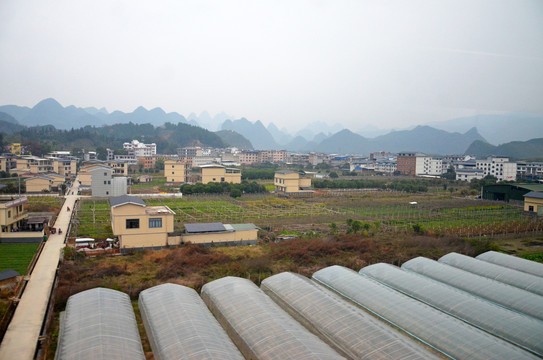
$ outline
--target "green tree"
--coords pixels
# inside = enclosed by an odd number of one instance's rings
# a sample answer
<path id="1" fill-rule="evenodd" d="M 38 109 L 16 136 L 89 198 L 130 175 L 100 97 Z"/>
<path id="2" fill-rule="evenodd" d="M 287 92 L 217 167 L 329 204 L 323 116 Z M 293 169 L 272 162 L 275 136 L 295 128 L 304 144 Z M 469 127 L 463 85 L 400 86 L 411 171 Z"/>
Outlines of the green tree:
<path id="1" fill-rule="evenodd" d="M 106 160 L 107 158 L 107 151 L 105 147 L 98 147 L 96 148 L 97 158 L 100 160 Z"/>
<path id="2" fill-rule="evenodd" d="M 339 177 L 337 173 L 335 172 L 330 172 L 329 177 L 332 178 L 337 178 Z"/>

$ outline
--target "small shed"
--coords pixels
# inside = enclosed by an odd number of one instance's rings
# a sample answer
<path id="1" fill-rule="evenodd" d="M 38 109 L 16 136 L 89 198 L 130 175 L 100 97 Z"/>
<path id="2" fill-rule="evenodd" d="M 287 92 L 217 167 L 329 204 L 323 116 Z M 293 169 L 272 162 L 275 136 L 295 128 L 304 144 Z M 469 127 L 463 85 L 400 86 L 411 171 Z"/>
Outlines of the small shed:
<path id="1" fill-rule="evenodd" d="M 4 271 L 0 272 L 0 286 L 3 286 L 11 284 L 16 282 L 17 281 L 17 277 L 21 276 L 18 272 L 12 269 L 9 269 Z"/>
<path id="2" fill-rule="evenodd" d="M 533 191 L 531 191 L 524 195 L 524 210 L 530 212 L 536 213 L 539 215 L 543 215 L 543 192 Z"/>

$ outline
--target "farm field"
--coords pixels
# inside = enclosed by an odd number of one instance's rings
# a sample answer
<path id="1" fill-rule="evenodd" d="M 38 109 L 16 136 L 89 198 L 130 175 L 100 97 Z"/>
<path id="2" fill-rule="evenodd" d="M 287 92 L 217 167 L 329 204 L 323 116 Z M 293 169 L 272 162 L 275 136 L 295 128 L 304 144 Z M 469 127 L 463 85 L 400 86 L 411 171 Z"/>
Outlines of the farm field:
<path id="1" fill-rule="evenodd" d="M 40 244 L 38 243 L 21 243 L 19 244 L 0 244 L 0 271 L 12 269 L 23 275 L 25 274 L 28 266 Z"/>
<path id="2" fill-rule="evenodd" d="M 277 233 L 293 231 L 301 233 L 326 233 L 331 223 L 338 223 L 338 227 L 349 218 L 367 223 L 372 233 L 403 233 L 416 228 L 417 232 L 440 236 L 450 235 L 463 237 L 490 236 L 513 233 L 538 232 L 543 230 L 543 221 L 536 217 L 525 214 L 523 209 L 506 204 L 433 193 L 415 194 L 387 191 L 355 192 L 329 196 L 325 195 L 308 198 L 279 198 L 265 195 L 245 196 L 240 199 L 234 199 L 228 196 L 186 196 L 181 199 L 161 198 L 145 199 L 148 205 L 166 205 L 175 212 L 175 228 L 180 231 L 185 223 L 209 222 L 240 223 L 251 222 L 264 229 Z M 77 210 L 76 225 L 73 229 L 72 236 L 88 236 L 98 238 L 111 237 L 109 206 L 107 200 L 90 200 L 84 199 Z"/>
<path id="3" fill-rule="evenodd" d="M 57 214 L 61 208 L 64 201 L 64 197 L 42 196 L 38 197 L 34 196 L 28 196 L 29 203 L 26 206 L 29 212 L 52 212 Z"/>

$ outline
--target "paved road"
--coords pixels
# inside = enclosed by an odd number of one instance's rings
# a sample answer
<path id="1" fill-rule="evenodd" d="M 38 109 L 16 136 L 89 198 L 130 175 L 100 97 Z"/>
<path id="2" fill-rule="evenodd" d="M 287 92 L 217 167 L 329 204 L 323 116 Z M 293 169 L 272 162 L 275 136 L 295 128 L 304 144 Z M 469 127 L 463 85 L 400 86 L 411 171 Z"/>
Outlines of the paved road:
<path id="1" fill-rule="evenodd" d="M 66 211 L 68 206 L 72 210 L 78 196 L 71 193 L 77 194 L 78 188 L 77 178 L 73 186 L 69 191 L 64 204 L 54 226 L 63 230 L 62 235 L 52 234 L 48 239 L 37 262 L 28 282 L 1 344 L 0 345 L 0 360 L 33 360 L 35 354 L 41 329 L 49 302 L 49 298 L 54 281 L 57 267 L 70 219 L 71 212 Z"/>

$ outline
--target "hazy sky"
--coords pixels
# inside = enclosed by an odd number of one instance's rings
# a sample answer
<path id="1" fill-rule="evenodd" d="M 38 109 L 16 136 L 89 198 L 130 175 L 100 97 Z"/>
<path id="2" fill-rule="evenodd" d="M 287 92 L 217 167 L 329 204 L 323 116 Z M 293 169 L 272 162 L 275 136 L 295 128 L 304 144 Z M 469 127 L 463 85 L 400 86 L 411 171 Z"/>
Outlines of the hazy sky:
<path id="1" fill-rule="evenodd" d="M 543 113 L 543 0 L 468 0 L 388 1 L 384 0 L 240 1 L 132 1 L 50 1 L 0 0 L 0 103 L 33 106 L 44 98 L 53 97 L 63 105 L 92 106 L 129 112 L 141 105 L 149 109 L 159 107 L 185 115 L 206 110 L 213 114 L 223 111 L 231 115 L 283 126 L 293 130 L 313 121 L 338 122 L 356 131 L 370 124 L 382 128 L 398 128 L 465 115 L 499 112 Z"/>

